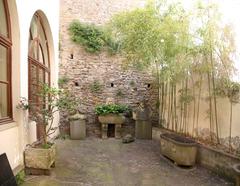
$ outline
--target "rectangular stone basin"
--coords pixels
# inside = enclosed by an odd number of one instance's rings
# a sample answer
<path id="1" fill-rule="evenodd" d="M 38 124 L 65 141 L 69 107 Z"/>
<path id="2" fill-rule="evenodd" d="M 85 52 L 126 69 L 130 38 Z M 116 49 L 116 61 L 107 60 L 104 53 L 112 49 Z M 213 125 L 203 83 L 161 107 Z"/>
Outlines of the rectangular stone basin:
<path id="1" fill-rule="evenodd" d="M 186 138 L 175 134 L 165 133 L 160 135 L 161 153 L 165 156 L 172 160 L 178 165 L 187 166 L 191 166 L 195 165 L 197 152 L 197 147 L 196 143 L 192 140 Z"/>

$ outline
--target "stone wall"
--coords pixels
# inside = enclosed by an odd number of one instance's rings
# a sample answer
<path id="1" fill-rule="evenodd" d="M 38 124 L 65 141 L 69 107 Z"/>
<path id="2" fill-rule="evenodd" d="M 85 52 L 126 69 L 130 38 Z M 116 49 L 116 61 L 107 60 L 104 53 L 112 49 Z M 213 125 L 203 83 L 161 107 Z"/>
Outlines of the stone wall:
<path id="1" fill-rule="evenodd" d="M 148 99 L 153 111 L 153 123 L 157 123 L 157 112 L 156 108 L 157 98 L 157 90 L 154 86 L 154 79 L 150 70 L 146 71 L 139 71 L 135 69 L 123 69 L 123 59 L 119 56 L 111 56 L 105 52 L 98 54 L 89 54 L 80 46 L 73 43 L 69 37 L 68 28 L 70 23 L 74 20 L 79 20 L 86 23 L 93 23 L 99 25 L 104 25 L 111 17 L 115 13 L 136 7 L 142 7 L 144 1 L 137 0 L 133 1 L 125 0 L 93 0 L 89 1 L 83 0 L 61 0 L 60 23 L 60 78 L 68 79 L 68 81 L 63 87 L 68 89 L 80 98 L 79 110 L 87 115 L 87 134 L 90 136 L 99 136 L 100 132 L 100 126 L 94 112 L 95 105 L 106 103 L 106 98 L 114 98 L 116 102 L 129 105 L 134 109 L 142 99 Z M 124 133 L 134 133 L 134 122 L 129 118 L 124 127 L 125 128 Z M 67 117 L 62 112 L 61 117 L 61 122 L 65 124 L 63 129 L 68 131 L 69 127 Z"/>

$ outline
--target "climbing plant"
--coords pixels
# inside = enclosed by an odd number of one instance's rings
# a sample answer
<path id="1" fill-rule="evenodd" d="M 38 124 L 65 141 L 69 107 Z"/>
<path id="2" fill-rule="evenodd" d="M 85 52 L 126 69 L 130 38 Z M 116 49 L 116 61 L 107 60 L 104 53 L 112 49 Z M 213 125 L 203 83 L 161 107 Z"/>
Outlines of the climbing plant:
<path id="1" fill-rule="evenodd" d="M 111 54 L 113 54 L 117 52 L 119 47 L 119 44 L 112 39 L 105 30 L 101 27 L 95 26 L 94 24 L 90 24 L 82 23 L 76 20 L 71 23 L 69 28 L 70 34 L 72 41 L 83 46 L 86 51 L 92 53 L 96 53 L 102 51 L 105 46 Z"/>

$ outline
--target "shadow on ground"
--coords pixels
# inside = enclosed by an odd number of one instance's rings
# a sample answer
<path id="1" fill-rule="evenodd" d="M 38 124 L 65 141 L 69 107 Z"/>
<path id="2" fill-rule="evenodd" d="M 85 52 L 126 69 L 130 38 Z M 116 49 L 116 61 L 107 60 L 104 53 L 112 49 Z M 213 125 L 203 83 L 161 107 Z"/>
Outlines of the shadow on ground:
<path id="1" fill-rule="evenodd" d="M 105 140 L 89 138 L 83 141 L 63 140 L 57 141 L 58 155 L 56 163 L 56 168 L 53 169 L 51 176 L 33 176 L 27 177 L 27 181 L 22 185 L 27 186 L 211 186 L 234 185 L 203 168 L 197 167 L 190 169 L 182 169 L 174 165 L 168 160 L 164 158 L 160 155 L 159 142 L 148 140 L 138 140 L 133 143 L 127 144 L 122 144 L 120 140 L 110 139 Z"/>

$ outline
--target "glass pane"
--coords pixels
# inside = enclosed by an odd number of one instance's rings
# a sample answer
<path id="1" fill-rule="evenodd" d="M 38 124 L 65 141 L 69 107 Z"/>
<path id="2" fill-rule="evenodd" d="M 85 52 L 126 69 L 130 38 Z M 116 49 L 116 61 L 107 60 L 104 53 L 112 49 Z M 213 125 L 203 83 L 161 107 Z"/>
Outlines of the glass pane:
<path id="1" fill-rule="evenodd" d="M 48 50 L 46 42 L 43 44 L 42 45 L 42 49 L 44 58 L 44 62 L 46 63 L 44 63 L 46 67 L 49 67 L 48 58 Z"/>
<path id="2" fill-rule="evenodd" d="M 38 60 L 38 45 L 36 40 L 32 41 L 30 41 L 29 52 L 29 54 L 28 55 L 33 58 L 33 59 Z"/>
<path id="3" fill-rule="evenodd" d="M 45 36 L 45 34 L 43 28 L 41 24 L 38 25 L 40 25 L 39 28 L 38 33 L 39 31 L 39 38 L 41 45 L 42 51 L 44 58 L 45 66 L 49 67 L 48 66 L 48 55 L 47 44 L 47 40 Z"/>
<path id="4" fill-rule="evenodd" d="M 31 83 L 36 85 L 37 83 L 37 67 L 35 65 L 31 64 Z"/>
<path id="5" fill-rule="evenodd" d="M 37 37 L 38 36 L 37 31 L 38 24 L 37 23 L 38 21 L 35 15 L 32 20 L 30 30 L 32 34 L 33 39 Z"/>
<path id="6" fill-rule="evenodd" d="M 38 47 L 39 53 L 39 57 L 38 62 L 42 63 L 43 65 L 44 63 L 44 58 L 42 50 L 40 44 Z"/>
<path id="7" fill-rule="evenodd" d="M 0 45 L 0 80 L 3 81 L 7 81 L 7 53 L 8 51 L 6 50 L 8 49 Z"/>
<path id="8" fill-rule="evenodd" d="M 39 83 L 40 85 L 44 83 L 45 83 L 44 74 L 44 73 L 43 69 L 39 69 Z"/>
<path id="9" fill-rule="evenodd" d="M 8 103 L 7 99 L 8 101 L 7 94 L 7 85 L 5 84 L 0 84 L 0 119 L 4 118 L 8 116 L 8 106 L 7 101 Z"/>
<path id="10" fill-rule="evenodd" d="M 3 0 L 0 0 L 0 24 L 1 22 L 0 29 L 0 34 L 2 34 L 4 36 L 8 37 L 7 21 L 6 16 L 5 9 L 4 5 Z"/>

